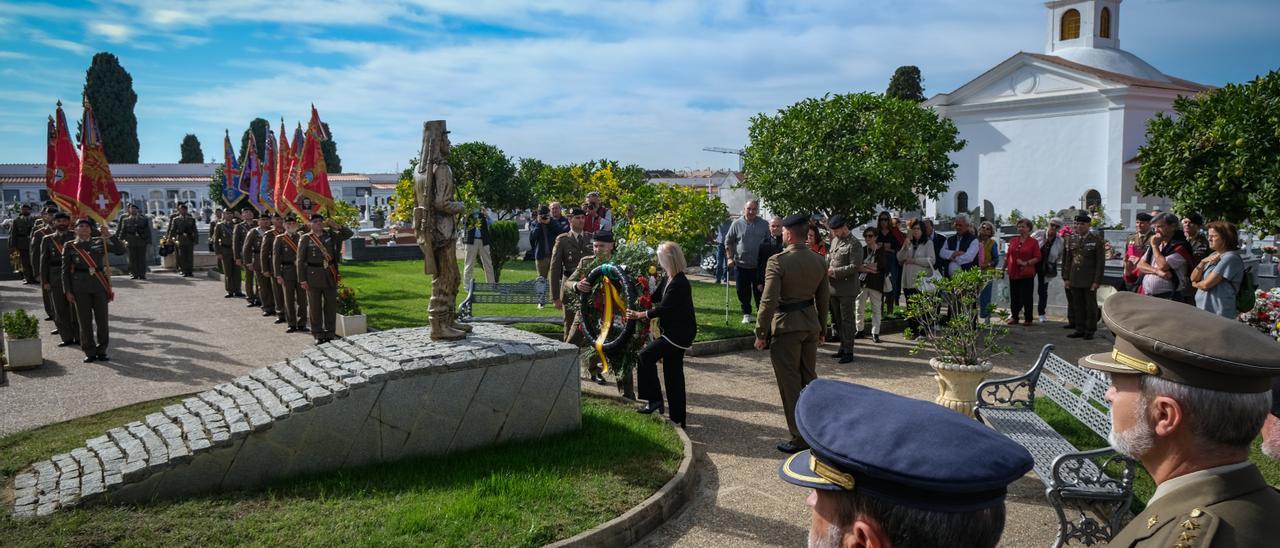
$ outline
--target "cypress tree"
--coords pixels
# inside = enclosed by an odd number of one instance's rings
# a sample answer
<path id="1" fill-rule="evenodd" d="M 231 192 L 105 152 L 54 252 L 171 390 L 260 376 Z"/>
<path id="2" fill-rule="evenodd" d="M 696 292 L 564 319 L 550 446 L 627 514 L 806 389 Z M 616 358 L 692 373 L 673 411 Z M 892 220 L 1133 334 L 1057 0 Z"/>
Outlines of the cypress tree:
<path id="1" fill-rule="evenodd" d="M 915 66 L 901 66 L 896 70 L 891 79 L 885 94 L 897 98 L 918 102 L 922 102 L 926 99 L 923 93 L 922 80 L 919 68 Z"/>
<path id="2" fill-rule="evenodd" d="M 265 153 L 266 136 L 269 126 L 269 122 L 261 118 L 256 118 L 251 121 L 248 129 L 243 133 L 239 152 L 239 156 L 242 165 L 249 139 L 249 133 L 252 131 L 256 144 L 256 152 L 260 161 L 264 161 L 263 157 Z"/>
<path id="3" fill-rule="evenodd" d="M 321 148 L 326 164 L 326 171 L 329 173 L 342 173 L 341 160 L 337 152 L 337 148 L 331 131 L 327 122 L 321 122 L 328 139 L 321 143 Z"/>
<path id="4" fill-rule="evenodd" d="M 204 157 L 200 143 L 197 137 L 193 134 L 186 134 L 181 144 L 181 158 L 178 163 L 204 163 Z"/>
<path id="5" fill-rule="evenodd" d="M 139 155 L 139 141 L 137 135 L 137 120 L 134 112 L 137 96 L 132 87 L 132 76 L 120 65 L 119 58 L 108 52 L 99 52 L 92 57 L 91 65 L 86 72 L 86 80 L 83 92 L 85 98 L 93 108 L 103 142 L 107 159 L 111 163 L 137 163 Z"/>

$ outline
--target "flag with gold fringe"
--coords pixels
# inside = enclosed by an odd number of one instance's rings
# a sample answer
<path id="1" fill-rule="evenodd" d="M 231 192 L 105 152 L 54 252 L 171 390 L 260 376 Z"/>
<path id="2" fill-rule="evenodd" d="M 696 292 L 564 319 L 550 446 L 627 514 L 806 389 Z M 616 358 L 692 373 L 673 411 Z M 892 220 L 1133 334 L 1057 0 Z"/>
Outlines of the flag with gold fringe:
<path id="1" fill-rule="evenodd" d="M 300 159 L 300 167 L 296 170 L 298 174 L 295 180 L 297 187 L 297 209 L 303 211 L 305 216 L 318 212 L 331 210 L 333 206 L 333 198 L 328 179 L 325 161 L 320 144 L 328 139 L 316 108 L 312 105 L 311 116 L 307 129 Z"/>
<path id="2" fill-rule="evenodd" d="M 273 213 L 277 212 L 274 199 L 274 186 L 276 182 L 275 173 L 276 155 L 276 141 L 274 131 L 268 127 L 264 152 L 261 182 L 259 186 L 259 200 L 266 208 L 266 212 Z"/>
<path id="3" fill-rule="evenodd" d="M 241 170 L 237 161 L 234 149 L 229 137 L 228 131 L 224 135 L 224 162 L 222 192 L 222 200 L 228 208 L 234 208 L 245 196 L 240 187 Z"/>
<path id="4" fill-rule="evenodd" d="M 79 183 L 81 168 L 81 160 L 71 139 L 65 114 L 60 100 L 57 104 L 56 117 L 52 130 L 49 159 L 46 170 L 46 183 L 50 198 L 64 210 L 74 216 L 79 216 L 78 208 L 76 204 L 76 188 Z"/>
<path id="5" fill-rule="evenodd" d="M 241 181 L 241 188 L 245 190 L 248 201 L 255 210 L 260 213 L 266 213 L 266 205 L 260 201 L 260 189 L 262 178 L 262 172 L 258 155 L 256 138 L 250 130 L 248 136 L 248 143 L 242 164 Z"/>
<path id="6" fill-rule="evenodd" d="M 84 107 L 84 118 L 81 136 L 81 163 L 79 180 L 74 196 L 79 213 L 103 224 L 116 217 L 121 207 L 121 198 L 112 177 L 102 141 L 99 127 L 95 119 L 91 105 L 86 101 Z"/>

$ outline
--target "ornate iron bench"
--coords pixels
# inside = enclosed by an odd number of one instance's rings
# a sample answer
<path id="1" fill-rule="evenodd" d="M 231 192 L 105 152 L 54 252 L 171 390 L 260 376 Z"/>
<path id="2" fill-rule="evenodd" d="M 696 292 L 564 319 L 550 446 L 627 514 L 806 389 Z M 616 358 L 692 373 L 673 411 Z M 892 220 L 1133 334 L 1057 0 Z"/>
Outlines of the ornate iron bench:
<path id="1" fill-rule="evenodd" d="M 983 382 L 977 387 L 975 416 L 1029 450 L 1035 461 L 1034 470 L 1046 487 L 1046 496 L 1057 515 L 1060 528 L 1054 546 L 1059 547 L 1074 539 L 1089 545 L 1110 540 L 1129 519 L 1136 462 L 1109 447 L 1081 452 L 1033 412 L 1038 390 L 1095 433 L 1106 440 L 1110 431 L 1109 402 L 1104 398 L 1110 382 L 1106 374 L 1070 363 L 1052 353 L 1053 345 L 1047 344 L 1043 348 L 1034 366 L 1024 374 L 1014 377 Z"/>
<path id="2" fill-rule="evenodd" d="M 458 320 L 469 322 L 478 321 L 505 324 L 520 323 L 542 323 L 563 324 L 563 316 L 532 316 L 526 317 L 504 316 L 493 316 L 479 317 L 473 316 L 473 305 L 486 303 L 491 304 L 530 304 L 545 305 L 548 301 L 548 284 L 545 278 L 539 277 L 535 279 L 516 283 L 478 283 L 473 280 L 468 289 L 468 295 L 458 308 Z"/>

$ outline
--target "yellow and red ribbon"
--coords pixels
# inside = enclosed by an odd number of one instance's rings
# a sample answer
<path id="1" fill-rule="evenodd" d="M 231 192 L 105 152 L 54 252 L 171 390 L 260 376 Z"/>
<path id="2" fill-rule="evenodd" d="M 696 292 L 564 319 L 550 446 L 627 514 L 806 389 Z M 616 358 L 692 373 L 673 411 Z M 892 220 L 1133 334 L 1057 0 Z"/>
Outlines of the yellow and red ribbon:
<path id="1" fill-rule="evenodd" d="M 604 294 L 604 313 L 601 320 L 600 331 L 595 341 L 594 347 L 601 361 L 604 372 L 609 373 L 610 367 L 603 348 L 613 322 L 614 313 L 615 302 L 620 314 L 625 314 L 626 307 L 617 288 L 613 284 L 610 278 L 606 274 L 603 278 L 602 290 Z"/>

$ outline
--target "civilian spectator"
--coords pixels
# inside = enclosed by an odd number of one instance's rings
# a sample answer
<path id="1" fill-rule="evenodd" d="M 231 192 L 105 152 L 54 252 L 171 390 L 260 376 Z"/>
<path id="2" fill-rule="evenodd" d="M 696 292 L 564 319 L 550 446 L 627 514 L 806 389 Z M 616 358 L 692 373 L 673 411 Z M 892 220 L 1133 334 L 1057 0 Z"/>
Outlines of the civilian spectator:
<path id="1" fill-rule="evenodd" d="M 869 302 L 872 309 L 872 317 L 870 334 L 875 344 L 880 342 L 879 335 L 882 317 L 882 307 L 886 290 L 891 288 L 892 279 L 889 275 L 891 271 L 890 267 L 891 257 L 895 257 L 887 248 L 878 241 L 878 229 L 868 227 L 863 232 L 866 248 L 863 263 L 864 273 L 860 275 L 861 281 L 861 291 L 854 307 L 857 337 L 862 337 L 866 335 L 864 318 L 866 314 L 865 310 Z"/>
<path id="2" fill-rule="evenodd" d="M 1196 289 L 1194 302 L 1198 308 L 1234 320 L 1238 313 L 1236 299 L 1245 275 L 1243 260 L 1238 252 L 1239 244 L 1237 228 L 1232 224 L 1224 221 L 1215 221 L 1208 225 L 1208 242 L 1213 252 L 1198 263 L 1190 275 L 1191 286 Z"/>
<path id="3" fill-rule="evenodd" d="M 490 250 L 489 219 L 485 209 L 481 208 L 468 216 L 465 222 L 466 229 L 465 243 L 466 255 L 463 273 L 463 288 L 469 292 L 474 280 L 474 268 L 477 261 L 481 262 L 488 283 L 496 283 Z"/>
<path id="4" fill-rule="evenodd" d="M 1202 216 L 1197 213 L 1191 213 L 1182 219 L 1182 231 L 1187 241 L 1191 256 L 1190 265 L 1198 265 L 1213 252 L 1208 239 L 1202 230 L 1204 223 Z M 1183 287 L 1183 294 L 1184 302 L 1191 303 L 1195 302 L 1197 290 L 1193 285 L 1188 284 Z"/>
<path id="5" fill-rule="evenodd" d="M 1143 275 L 1142 293 L 1154 297 L 1182 301 L 1183 289 L 1190 284 L 1189 273 L 1191 258 L 1191 252 L 1177 216 L 1171 213 L 1165 213 L 1153 218 L 1154 233 L 1151 238 L 1150 248 L 1137 267 Z"/>
<path id="6" fill-rule="evenodd" d="M 932 242 L 934 249 L 934 267 L 941 275 L 947 275 L 947 261 L 941 259 L 941 252 L 946 242 L 946 238 L 936 232 L 933 220 L 928 218 L 922 219 L 922 229 L 925 238 Z"/>
<path id="7" fill-rule="evenodd" d="M 893 219 L 888 211 L 881 211 L 877 219 L 877 230 L 876 247 L 885 250 L 890 258 L 895 258 L 898 251 L 903 247 L 906 237 L 894 223 Z M 889 277 L 891 289 L 884 294 L 887 311 L 892 313 L 900 295 L 899 289 L 901 277 L 901 268 L 897 260 L 891 260 L 889 266 Z"/>
<path id="8" fill-rule="evenodd" d="M 785 247 L 782 236 L 782 219 L 779 217 L 774 217 L 768 222 L 769 233 L 770 237 L 759 244 L 757 256 L 759 266 L 756 270 L 757 274 L 755 282 L 755 292 L 762 292 L 765 279 L 765 273 L 769 258 L 778 253 L 782 252 Z"/>
<path id="9" fill-rule="evenodd" d="M 736 269 L 736 291 L 743 315 L 741 323 L 749 324 L 755 321 L 752 315 L 752 300 L 758 308 L 761 297 L 761 291 L 757 286 L 758 269 L 763 269 L 766 264 L 758 262 L 758 251 L 761 243 L 770 238 L 769 224 L 759 217 L 759 200 L 750 200 L 744 206 L 743 215 L 732 223 L 726 236 L 726 264 L 729 269 Z"/>
<path id="10" fill-rule="evenodd" d="M 1035 237 L 1040 247 L 1041 260 L 1037 264 L 1036 278 L 1038 299 L 1037 307 L 1040 322 L 1045 323 L 1048 297 L 1048 289 L 1049 281 L 1058 276 L 1059 262 L 1062 256 L 1063 246 L 1063 239 L 1059 234 L 1063 224 L 1061 219 L 1055 217 L 1050 220 L 1047 228 L 1036 233 Z"/>
<path id="11" fill-rule="evenodd" d="M 583 208 L 586 213 L 586 222 L 584 230 L 589 233 L 593 233 L 599 231 L 612 231 L 613 219 L 611 210 L 601 203 L 600 193 L 593 191 L 586 194 L 586 203 L 583 204 Z"/>
<path id="12" fill-rule="evenodd" d="M 897 258 L 902 267 L 903 292 L 905 299 L 909 303 L 911 296 L 919 292 L 918 283 L 918 278 L 920 274 L 928 276 L 933 272 L 935 259 L 933 242 L 926 236 L 924 230 L 926 222 L 916 219 L 909 221 L 908 230 L 909 239 L 899 252 Z M 908 319 L 913 332 L 919 331 L 922 326 L 913 319 Z"/>
<path id="13" fill-rule="evenodd" d="M 946 261 L 947 269 L 945 275 L 950 276 L 962 270 L 967 270 L 974 267 L 978 251 L 977 237 L 973 233 L 969 218 L 964 214 L 959 214 L 953 222 L 955 233 L 946 239 L 945 243 L 939 255 L 940 259 Z"/>
<path id="14" fill-rule="evenodd" d="M 537 216 L 531 227 L 529 239 L 539 276 L 543 278 L 548 277 L 551 258 L 556 238 L 560 235 L 569 231 L 569 221 L 562 213 L 560 202 L 552 202 L 549 206 L 540 208 Z"/>
<path id="15" fill-rule="evenodd" d="M 986 271 L 998 269 L 1000 264 L 999 241 L 994 237 L 995 231 L 994 225 L 989 221 L 983 221 L 980 226 L 977 245 L 978 251 L 975 263 L 979 269 Z M 987 283 L 979 295 L 979 316 L 984 319 L 990 319 L 990 305 L 992 298 L 993 284 Z"/>
<path id="16" fill-rule="evenodd" d="M 1031 236 L 1032 224 L 1029 219 L 1023 218 L 1016 223 L 1018 234 L 1009 241 L 1005 261 L 1005 269 L 1009 281 L 1010 299 L 1010 317 L 1007 324 L 1014 325 L 1019 324 L 1019 313 L 1024 311 L 1025 325 L 1031 325 L 1033 314 L 1033 296 L 1035 277 L 1042 258 L 1039 242 Z"/>
<path id="17" fill-rule="evenodd" d="M 826 257 L 828 250 L 819 227 L 815 224 L 811 224 L 808 231 L 806 242 L 812 250 L 820 255 Z M 780 238 L 780 230 L 778 234 Z"/>

